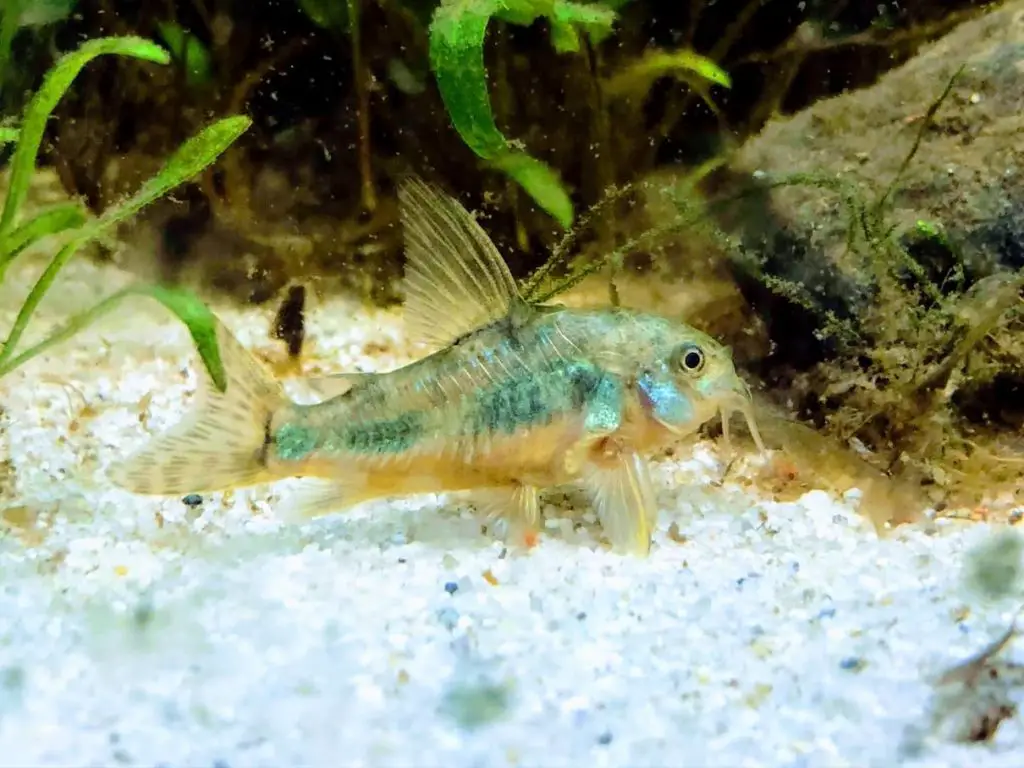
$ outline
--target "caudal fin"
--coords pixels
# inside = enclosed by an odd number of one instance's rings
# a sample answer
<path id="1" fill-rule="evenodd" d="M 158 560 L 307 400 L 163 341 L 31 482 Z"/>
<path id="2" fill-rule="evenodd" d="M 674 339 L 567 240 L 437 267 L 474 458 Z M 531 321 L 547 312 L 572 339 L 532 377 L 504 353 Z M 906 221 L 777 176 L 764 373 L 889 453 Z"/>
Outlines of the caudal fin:
<path id="1" fill-rule="evenodd" d="M 108 476 L 116 485 L 135 493 L 153 495 L 182 495 L 190 493 L 211 492 L 252 485 L 279 479 L 267 469 L 266 446 L 270 421 L 274 413 L 287 402 L 281 386 L 248 350 L 243 347 L 220 321 L 215 320 L 216 333 L 227 382 L 226 392 L 221 393 L 213 386 L 205 367 L 201 367 L 200 380 L 192 412 L 178 425 L 150 442 L 138 453 L 108 470 Z"/>

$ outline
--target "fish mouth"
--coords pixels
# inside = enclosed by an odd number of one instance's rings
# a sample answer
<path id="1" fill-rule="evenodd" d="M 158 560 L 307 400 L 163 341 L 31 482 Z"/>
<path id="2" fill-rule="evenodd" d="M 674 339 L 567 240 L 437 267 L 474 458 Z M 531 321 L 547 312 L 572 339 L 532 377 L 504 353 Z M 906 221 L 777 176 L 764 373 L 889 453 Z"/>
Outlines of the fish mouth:
<path id="1" fill-rule="evenodd" d="M 732 453 L 729 422 L 732 415 L 739 412 L 744 418 L 749 432 L 759 452 L 764 455 L 768 452 L 763 441 L 755 419 L 753 398 L 749 386 L 737 376 L 723 399 L 720 410 L 723 434 L 723 442 L 728 453 Z"/>

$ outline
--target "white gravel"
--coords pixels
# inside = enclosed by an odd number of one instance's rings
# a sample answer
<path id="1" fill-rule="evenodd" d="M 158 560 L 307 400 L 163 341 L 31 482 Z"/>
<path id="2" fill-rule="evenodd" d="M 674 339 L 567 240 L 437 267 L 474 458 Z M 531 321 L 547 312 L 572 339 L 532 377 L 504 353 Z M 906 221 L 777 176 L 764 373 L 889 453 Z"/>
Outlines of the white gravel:
<path id="1" fill-rule="evenodd" d="M 983 525 L 904 529 L 883 540 L 856 513 L 856 493 L 843 500 L 816 491 L 787 504 L 755 499 L 737 487 L 710 485 L 718 469 L 713 446 L 699 446 L 694 458 L 656 465 L 662 518 L 650 559 L 622 558 L 597 546 L 591 525 L 575 526 L 560 506 L 547 507 L 547 533 L 529 554 L 506 553 L 456 501 L 437 496 L 368 505 L 300 527 L 282 526 L 273 513 L 287 504 L 287 487 L 208 498 L 194 511 L 177 499 L 153 501 L 124 494 L 103 483 L 102 468 L 182 417 L 198 365 L 182 327 L 141 302 L 1 382 L 4 465 L 0 469 L 6 533 L 0 543 L 0 765 L 325 766 L 661 766 L 1020 765 L 1024 739 L 1020 715 L 1005 720 L 989 743 L 958 745 L 950 734 L 969 721 L 961 714 L 933 726 L 933 678 L 995 639 L 1009 624 L 1015 602 L 982 606 L 963 588 L 963 552 L 991 532 Z M 315 310 L 310 327 L 316 355 L 338 370 L 389 368 L 405 358 L 400 317 L 334 301 Z M 86 306 L 125 279 L 112 271 L 75 263 L 44 310 L 43 327 L 65 311 Z M 222 314 L 245 343 L 281 354 L 268 335 L 270 311 Z M 2 310 L 8 318 L 29 283 L 24 269 L 4 286 Z M 1002 698 L 1011 704 L 1024 698 L 1004 660 Z M 1000 658 L 1024 662 L 1020 641 Z"/>

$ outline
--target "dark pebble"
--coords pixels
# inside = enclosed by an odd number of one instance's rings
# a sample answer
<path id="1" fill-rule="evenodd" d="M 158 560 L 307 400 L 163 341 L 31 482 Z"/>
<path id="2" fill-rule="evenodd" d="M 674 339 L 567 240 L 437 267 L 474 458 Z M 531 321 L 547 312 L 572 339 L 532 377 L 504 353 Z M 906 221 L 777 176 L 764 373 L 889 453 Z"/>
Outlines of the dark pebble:
<path id="1" fill-rule="evenodd" d="M 447 593 L 451 595 L 458 591 L 458 584 L 452 581 L 445 583 L 444 588 Z"/>
<path id="2" fill-rule="evenodd" d="M 828 607 L 820 610 L 816 618 L 820 619 L 831 618 L 835 616 L 836 610 L 832 607 Z"/>
<path id="3" fill-rule="evenodd" d="M 597 743 L 603 746 L 611 743 L 613 739 L 611 732 L 607 731 L 598 736 Z"/>
<path id="4" fill-rule="evenodd" d="M 182 500 L 183 504 L 189 507 L 198 507 L 203 503 L 203 499 L 201 495 L 192 493 L 185 496 Z"/>
<path id="5" fill-rule="evenodd" d="M 579 612 L 576 616 L 577 620 L 581 621 L 586 620 L 587 616 L 586 612 Z"/>
<path id="6" fill-rule="evenodd" d="M 858 671 L 865 666 L 865 662 L 860 657 L 847 657 L 840 661 L 839 665 L 842 670 Z"/>

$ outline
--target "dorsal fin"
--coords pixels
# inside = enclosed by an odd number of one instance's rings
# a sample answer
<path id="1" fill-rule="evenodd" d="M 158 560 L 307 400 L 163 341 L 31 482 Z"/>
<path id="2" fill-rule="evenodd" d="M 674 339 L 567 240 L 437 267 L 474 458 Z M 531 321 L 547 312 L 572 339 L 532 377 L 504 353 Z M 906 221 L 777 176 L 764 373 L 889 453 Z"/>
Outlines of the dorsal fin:
<path id="1" fill-rule="evenodd" d="M 510 271 L 493 243 L 473 217 L 455 200 L 418 179 L 404 180 L 398 190 L 407 262 L 405 276 L 405 312 L 412 339 L 439 348 L 470 332 L 506 316 L 521 299 Z"/>

